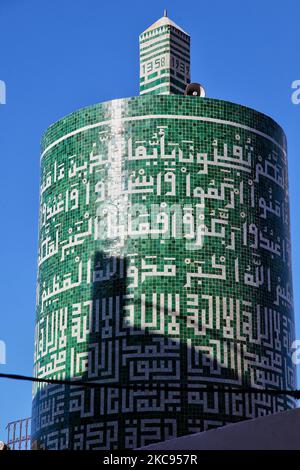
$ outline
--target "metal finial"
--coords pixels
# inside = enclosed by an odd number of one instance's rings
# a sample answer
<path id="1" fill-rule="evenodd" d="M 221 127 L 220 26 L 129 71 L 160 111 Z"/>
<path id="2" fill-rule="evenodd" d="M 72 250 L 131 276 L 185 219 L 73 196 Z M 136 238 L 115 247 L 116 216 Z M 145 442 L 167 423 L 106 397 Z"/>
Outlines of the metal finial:
<path id="1" fill-rule="evenodd" d="M 164 9 L 164 17 L 165 17 L 169 16 L 167 14 L 167 9 Z"/>

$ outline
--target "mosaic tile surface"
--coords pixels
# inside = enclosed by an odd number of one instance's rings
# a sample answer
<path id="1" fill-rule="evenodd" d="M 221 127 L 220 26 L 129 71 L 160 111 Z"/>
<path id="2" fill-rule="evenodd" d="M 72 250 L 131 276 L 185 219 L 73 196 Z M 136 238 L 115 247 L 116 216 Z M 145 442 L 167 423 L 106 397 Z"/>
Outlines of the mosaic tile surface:
<path id="1" fill-rule="evenodd" d="M 141 34 L 139 39 L 140 49 L 140 95 L 151 94 L 161 94 L 165 95 L 174 94 L 184 94 L 187 84 L 190 83 L 190 36 L 174 23 L 166 16 L 165 16 L 152 25 Z"/>
<path id="2" fill-rule="evenodd" d="M 86 390 L 81 387 L 35 386 L 33 406 L 33 441 L 45 449 L 111 449 L 134 448 L 170 438 L 291 408 L 295 403 L 287 397 L 271 397 L 261 393 L 246 395 L 202 391 L 208 385 L 267 388 L 294 388 L 296 376 L 289 353 L 294 334 L 286 145 L 284 132 L 273 120 L 253 110 L 223 101 L 195 97 L 150 95 L 102 103 L 79 110 L 55 123 L 47 130 L 42 141 L 39 257 L 35 359 L 35 373 L 37 377 L 83 379 L 112 386 Z M 158 384 L 173 386 L 172 390 L 144 389 Z M 120 390 L 116 385 L 137 387 Z"/>

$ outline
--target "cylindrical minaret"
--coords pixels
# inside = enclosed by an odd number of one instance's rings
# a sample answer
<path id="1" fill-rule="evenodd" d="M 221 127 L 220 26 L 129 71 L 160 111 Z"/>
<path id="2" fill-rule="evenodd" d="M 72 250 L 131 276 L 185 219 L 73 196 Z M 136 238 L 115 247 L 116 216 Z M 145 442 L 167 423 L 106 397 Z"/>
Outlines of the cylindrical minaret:
<path id="1" fill-rule="evenodd" d="M 79 110 L 51 125 L 42 140 L 39 262 L 35 360 L 35 376 L 42 378 L 63 378 L 99 382 L 99 389 L 56 385 L 37 386 L 34 390 L 33 415 L 33 442 L 35 446 L 50 449 L 112 449 L 135 448 L 174 437 L 288 409 L 295 404 L 286 396 L 267 396 L 263 389 L 294 389 L 295 374 L 289 347 L 294 337 L 286 141 L 283 131 L 271 118 L 246 107 L 219 100 L 190 96 L 152 94 L 98 104 Z M 225 388 L 257 387 L 258 393 L 249 395 L 204 391 L 209 384 Z"/>

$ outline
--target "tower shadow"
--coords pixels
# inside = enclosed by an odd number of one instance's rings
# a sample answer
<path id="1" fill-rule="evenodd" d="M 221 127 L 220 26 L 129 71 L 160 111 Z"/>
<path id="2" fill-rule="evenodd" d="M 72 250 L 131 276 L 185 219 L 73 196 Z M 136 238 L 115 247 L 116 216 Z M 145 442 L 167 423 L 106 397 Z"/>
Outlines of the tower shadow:
<path id="1" fill-rule="evenodd" d="M 207 385 L 242 387 L 251 387 L 251 377 L 246 371 L 239 378 L 236 369 L 226 368 L 201 347 L 209 344 L 204 338 L 200 341 L 188 336 L 183 317 L 178 316 L 176 325 L 172 319 L 174 313 L 161 299 L 150 300 L 146 289 L 142 295 L 134 296 L 139 287 L 132 287 L 132 278 L 128 277 L 130 265 L 126 258 L 108 256 L 102 251 L 97 251 L 94 257 L 91 301 L 81 302 L 86 309 L 76 316 L 68 319 L 67 361 L 69 378 L 75 383 L 79 380 L 100 384 L 97 388 L 63 385 L 45 385 L 37 390 L 33 401 L 32 448 L 88 450 L 109 450 L 137 448 L 176 437 L 206 430 L 265 414 L 265 407 L 283 409 L 291 407 L 288 397 L 270 397 L 258 391 L 257 396 L 204 390 Z M 167 328 L 168 320 L 180 329 L 180 335 L 170 332 Z M 220 344 L 225 340 L 216 329 L 213 339 Z"/>

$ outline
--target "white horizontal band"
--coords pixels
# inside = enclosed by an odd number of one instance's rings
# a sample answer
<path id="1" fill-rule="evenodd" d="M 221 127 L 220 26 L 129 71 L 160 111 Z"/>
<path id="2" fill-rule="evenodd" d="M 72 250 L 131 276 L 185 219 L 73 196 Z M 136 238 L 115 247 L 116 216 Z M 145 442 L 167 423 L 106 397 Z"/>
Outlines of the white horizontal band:
<path id="1" fill-rule="evenodd" d="M 268 135 L 258 130 L 242 124 L 230 121 L 214 118 L 199 116 L 173 115 L 163 114 L 159 114 L 155 115 L 147 115 L 128 117 L 120 118 L 118 117 L 88 125 L 84 126 L 69 133 L 61 137 L 49 145 L 41 154 L 41 159 L 52 148 L 68 138 L 91 129 L 104 126 L 109 125 L 117 121 L 124 122 L 130 122 L 143 120 L 156 119 L 172 119 L 177 120 L 196 121 L 207 122 L 225 125 L 243 129 L 265 138 L 281 149 L 285 156 L 286 154 L 285 149 L 276 141 Z"/>

